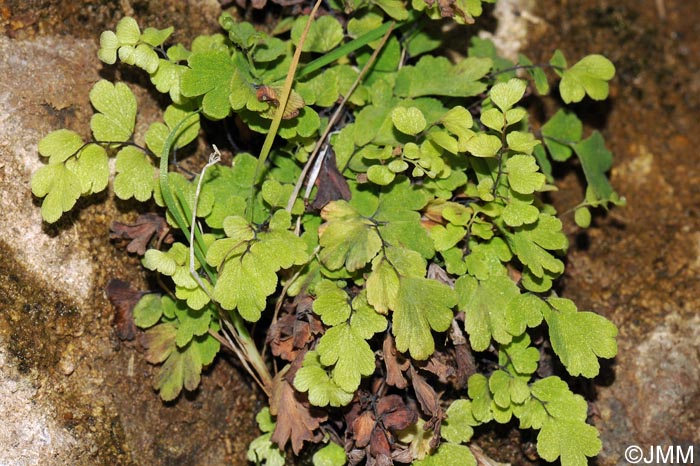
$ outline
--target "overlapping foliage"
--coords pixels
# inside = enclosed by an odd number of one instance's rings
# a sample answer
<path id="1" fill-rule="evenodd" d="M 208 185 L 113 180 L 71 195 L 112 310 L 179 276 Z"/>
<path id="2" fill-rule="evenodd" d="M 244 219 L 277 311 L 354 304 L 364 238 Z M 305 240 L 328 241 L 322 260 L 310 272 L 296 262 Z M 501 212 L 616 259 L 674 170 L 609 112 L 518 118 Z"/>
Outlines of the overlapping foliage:
<path id="1" fill-rule="evenodd" d="M 39 142 L 39 151 L 49 162 L 32 177 L 32 193 L 43 199 L 42 216 L 54 223 L 82 197 L 105 190 L 109 181 L 109 156 L 116 155 L 114 192 L 120 199 L 154 200 L 168 224 L 117 226 L 116 235 L 132 240 L 130 251 L 143 253 L 143 266 L 161 276 L 164 294 L 145 294 L 132 311 L 136 325 L 144 329 L 147 360 L 160 366 L 154 385 L 165 401 L 198 386 L 202 369 L 211 363 L 223 344 L 236 353 L 269 397 L 270 405 L 257 416 L 262 435 L 249 446 L 248 459 L 259 464 L 282 465 L 289 445 L 293 455 L 312 447 L 314 465 L 476 465 L 469 443 L 475 430 L 490 422 L 507 423 L 516 418 L 520 428 L 538 430 L 537 449 L 541 458 L 568 466 L 583 465 L 602 448 L 595 427 L 586 423 L 588 404 L 559 377 L 538 366 L 542 359 L 556 356 L 570 376 L 596 377 L 600 359 L 616 355 L 616 326 L 597 314 L 584 312 L 552 291 L 553 281 L 563 273 L 567 240 L 556 212 L 539 194 L 554 189 L 551 165 L 577 155 L 588 185 L 585 198 L 575 209 L 575 220 L 584 228 L 591 222 L 590 208 L 622 203 L 605 178 L 612 159 L 597 131 L 585 138 L 580 119 L 563 108 L 537 130 L 524 106 L 532 92 L 549 93 L 548 68 L 561 78 L 558 90 L 564 102 L 606 98 L 615 67 L 604 57 L 592 54 L 570 66 L 558 50 L 549 64 L 535 66 L 523 55 L 516 64 L 497 57 L 490 43 L 474 38 L 465 58 L 456 63 L 431 54 L 442 42 L 426 25 L 427 17 L 451 17 L 459 23 L 470 22 L 482 12 L 481 0 L 413 1 L 410 8 L 396 0 L 367 3 L 349 2 L 308 24 L 309 16 L 283 22 L 269 35 L 224 13 L 220 21 L 225 33 L 197 37 L 188 48 L 181 44 L 164 46 L 173 30 L 141 29 L 130 17 L 101 35 L 99 58 L 110 65 L 119 61 L 145 70 L 157 90 L 171 97 L 161 122 L 153 122 L 141 140 L 133 134 L 137 117 L 136 100 L 127 84 L 98 81 L 89 96 L 96 111 L 91 122 L 93 138 L 86 142 L 72 130 L 57 130 Z M 267 133 L 276 117 L 282 119 L 271 156 L 235 153 L 231 165 L 212 165 L 196 177 L 168 168 L 171 150 L 188 146 L 199 135 L 199 119 L 232 119 L 256 132 Z M 258 321 L 269 324 L 265 342 L 281 369 L 275 374 L 246 329 Z M 283 80 L 297 46 L 304 51 L 285 109 Z M 328 119 L 342 98 L 348 99 L 341 119 Z M 321 136 L 330 120 L 333 132 L 328 142 Z"/>

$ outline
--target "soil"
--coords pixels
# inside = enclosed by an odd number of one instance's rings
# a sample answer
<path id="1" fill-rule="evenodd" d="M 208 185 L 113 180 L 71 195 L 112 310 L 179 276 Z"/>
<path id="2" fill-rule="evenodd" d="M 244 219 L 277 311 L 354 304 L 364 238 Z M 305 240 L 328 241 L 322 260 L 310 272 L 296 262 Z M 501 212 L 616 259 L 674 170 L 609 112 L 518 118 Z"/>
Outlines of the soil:
<path id="1" fill-rule="evenodd" d="M 579 308 L 592 310 L 607 316 L 619 326 L 619 354 L 592 387 L 587 387 L 597 414 L 592 418 L 601 430 L 604 449 L 597 461 L 602 465 L 626 464 L 622 458 L 626 447 L 635 443 L 645 449 L 657 445 L 695 446 L 695 458 L 700 457 L 700 403 L 700 284 L 698 273 L 700 269 L 700 156 L 695 148 L 700 147 L 700 133 L 697 128 L 700 111 L 700 4 L 678 0 L 639 2 L 635 0 L 591 0 L 561 1 L 546 0 L 539 2 L 535 14 L 543 20 L 531 30 L 529 53 L 535 61 L 547 61 L 556 47 L 564 51 L 571 64 L 585 54 L 600 53 L 611 59 L 618 69 L 608 102 L 578 105 L 590 130 L 600 129 L 615 157 L 611 178 L 616 191 L 626 198 L 628 206 L 601 213 L 590 230 L 581 233 L 569 218 L 567 227 L 572 241 L 562 293 L 577 302 Z M 573 171 L 565 177 L 555 201 L 560 211 L 571 208 L 582 196 L 579 179 Z"/>
<path id="2" fill-rule="evenodd" d="M 110 221 L 134 219 L 128 205 L 115 204 L 105 197 L 86 203 L 67 222 L 29 234 L 33 225 L 42 225 L 27 189 L 28 174 L 37 167 L 36 140 L 48 130 L 63 126 L 86 128 L 89 115 L 84 114 L 86 90 L 101 72 L 95 56 L 97 33 L 113 26 L 125 13 L 155 27 L 176 26 L 176 40 L 216 30 L 220 4 L 215 1 L 35 1 L 9 1 L 0 5 L 0 24 L 4 29 L 0 51 L 24 47 L 16 56 L 39 63 L 21 73 L 23 62 L 1 61 L 0 97 L 4 107 L 0 119 L 8 143 L 0 141 L 0 202 L 3 212 L 20 205 L 18 218 L 1 222 L 0 261 L 0 415 L 15 422 L 0 432 L 0 445 L 17 444 L 16 438 L 27 439 L 30 450 L 7 449 L 0 453 L 0 464 L 148 465 L 245 464 L 245 446 L 257 434 L 253 418 L 261 398 L 242 372 L 223 359 L 204 375 L 201 389 L 170 404 L 162 404 L 150 387 L 154 369 L 144 362 L 139 346 L 116 340 L 112 326 L 113 311 L 102 290 L 113 276 L 146 287 L 135 258 L 115 249 L 106 236 Z M 628 200 L 626 207 L 598 213 L 591 228 L 582 232 L 565 216 L 571 246 L 560 294 L 576 301 L 580 309 L 596 311 L 619 325 L 619 357 L 607 363 L 596 382 L 571 381 L 591 402 L 591 419 L 600 429 L 604 448 L 596 463 L 602 466 L 624 464 L 623 452 L 628 445 L 696 445 L 695 458 L 700 458 L 700 285 L 700 172 L 700 132 L 696 128 L 700 114 L 700 4 L 681 0 L 638 1 L 634 0 L 541 0 L 532 14 L 526 54 L 537 63 L 547 61 L 556 47 L 563 51 L 571 64 L 587 53 L 602 53 L 615 63 L 617 70 L 609 101 L 577 105 L 588 130 L 601 130 L 616 159 L 611 175 L 614 188 Z M 507 429 L 480 437 L 483 449 L 495 460 L 517 464 L 538 464 L 531 434 Z M 582 199 L 580 176 L 575 164 L 562 170 L 560 189 L 552 198 L 560 211 L 568 210 Z M 149 94 L 139 95 L 140 107 L 154 115 L 159 106 Z M 542 102 L 542 113 L 552 114 L 559 102 L 552 98 Z M 26 134 L 22 140 L 12 140 L 14 133 Z M 24 75 L 35 81 L 21 86 Z M 8 160 L 26 158 L 14 167 Z M 75 286 L 60 285 L 68 277 Z M 37 249 L 30 261 L 27 250 Z"/>

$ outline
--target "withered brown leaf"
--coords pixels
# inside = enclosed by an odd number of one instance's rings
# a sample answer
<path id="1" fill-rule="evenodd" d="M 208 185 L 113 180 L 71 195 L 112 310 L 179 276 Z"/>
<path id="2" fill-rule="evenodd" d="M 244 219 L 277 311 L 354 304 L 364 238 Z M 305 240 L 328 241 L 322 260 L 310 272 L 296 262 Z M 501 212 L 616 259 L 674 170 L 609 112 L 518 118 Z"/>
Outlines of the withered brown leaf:
<path id="1" fill-rule="evenodd" d="M 445 362 L 446 357 L 445 353 L 439 352 L 435 352 L 429 359 L 427 363 L 420 368 L 437 376 L 439 381 L 444 384 L 448 383 L 448 378 L 452 377 L 455 373 L 455 369 Z"/>
<path id="2" fill-rule="evenodd" d="M 468 378 L 476 372 L 476 363 L 464 333 L 460 327 L 458 321 L 464 321 L 464 312 L 459 312 L 452 321 L 451 329 L 449 335 L 454 345 L 454 356 L 456 364 L 455 372 L 455 376 L 453 384 L 456 389 L 461 389 L 467 386 Z"/>
<path id="3" fill-rule="evenodd" d="M 405 429 L 415 423 L 418 417 L 417 412 L 406 404 L 400 396 L 396 395 L 389 395 L 381 398 L 376 402 L 376 413 L 383 426 L 390 432 L 394 432 Z"/>
<path id="4" fill-rule="evenodd" d="M 168 243 L 172 241 L 172 237 L 168 235 L 169 228 L 164 218 L 158 214 L 152 213 L 140 214 L 132 225 L 116 221 L 113 221 L 110 227 L 110 239 L 126 239 L 131 240 L 128 244 L 126 248 L 128 252 L 140 255 L 144 255 L 150 241 L 155 237 Z"/>
<path id="5" fill-rule="evenodd" d="M 355 441 L 355 446 L 359 448 L 363 448 L 369 445 L 373 431 L 377 423 L 371 411 L 366 411 L 356 418 L 352 424 L 352 429 Z"/>
<path id="6" fill-rule="evenodd" d="M 314 433 L 327 418 L 327 416 L 318 410 L 313 409 L 303 395 L 296 391 L 289 380 L 294 374 L 297 368 L 290 370 L 288 366 L 276 375 L 273 381 L 272 395 L 270 401 L 270 413 L 277 417 L 275 429 L 270 439 L 282 449 L 290 439 L 295 456 L 300 453 L 306 440 L 315 443 L 321 440 L 322 434 L 318 432 Z"/>
<path id="7" fill-rule="evenodd" d="M 407 370 L 410 363 L 399 354 L 396 349 L 394 340 L 391 334 L 387 333 L 383 343 L 383 356 L 387 373 L 386 384 L 402 389 L 406 388 L 408 384 L 407 380 L 403 375 L 403 371 Z M 402 361 L 398 361 L 400 357 Z"/>
<path id="8" fill-rule="evenodd" d="M 108 283 L 105 290 L 109 300 L 115 308 L 113 323 L 118 338 L 122 340 L 133 340 L 137 330 L 134 321 L 132 312 L 134 307 L 146 292 L 134 289 L 128 282 L 118 279 L 111 279 Z"/>
<path id="9" fill-rule="evenodd" d="M 431 418 L 424 426 L 424 430 L 433 430 L 433 437 L 430 444 L 432 448 L 436 448 L 439 443 L 441 423 L 445 416 L 440 403 L 440 397 L 421 375 L 420 376 L 412 365 L 410 371 L 411 379 L 415 394 L 423 412 L 431 416 Z"/>
<path id="10" fill-rule="evenodd" d="M 315 336 L 323 333 L 324 329 L 322 324 L 317 315 L 310 311 L 313 300 L 308 296 L 300 298 L 295 310 L 281 316 L 269 327 L 266 338 L 266 343 L 270 345 L 273 355 L 278 356 L 288 361 L 293 361 L 298 355 L 300 350 L 304 349 L 313 341 Z"/>

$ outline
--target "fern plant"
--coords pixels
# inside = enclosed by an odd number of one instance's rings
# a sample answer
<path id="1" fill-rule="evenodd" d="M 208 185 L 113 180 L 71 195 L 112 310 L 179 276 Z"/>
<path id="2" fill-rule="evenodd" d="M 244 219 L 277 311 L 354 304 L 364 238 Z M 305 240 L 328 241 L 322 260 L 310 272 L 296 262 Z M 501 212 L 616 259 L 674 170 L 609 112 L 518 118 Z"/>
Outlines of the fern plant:
<path id="1" fill-rule="evenodd" d="M 596 313 L 584 312 L 551 289 L 563 271 L 567 240 L 556 211 L 540 194 L 555 189 L 551 164 L 577 156 L 587 183 L 586 196 L 574 210 L 576 223 L 585 228 L 591 221 L 590 209 L 622 203 L 605 176 L 613 158 L 598 131 L 584 137 L 582 123 L 572 112 L 562 108 L 538 129 L 532 126 L 525 106 L 531 93 L 549 94 L 551 75 L 559 77 L 558 91 L 564 103 L 606 98 L 615 67 L 604 57 L 591 54 L 570 66 L 559 50 L 547 64 L 535 65 L 524 55 L 515 64 L 497 56 L 491 43 L 474 37 L 465 57 L 456 63 L 432 53 L 442 45 L 441 37 L 426 27 L 433 17 L 450 17 L 460 23 L 472 22 L 482 11 L 481 0 L 451 2 L 379 0 L 371 2 L 330 3 L 332 11 L 284 20 L 269 34 L 224 13 L 220 20 L 224 33 L 195 37 L 190 46 L 166 44 L 173 30 L 142 29 L 128 16 L 100 37 L 99 59 L 110 65 L 118 61 L 141 68 L 172 102 L 142 136 L 133 134 L 138 113 L 135 97 L 127 84 L 99 81 L 90 92 L 92 140 L 84 141 L 76 132 L 60 128 L 39 141 L 39 152 L 48 162 L 33 175 L 32 188 L 46 222 L 57 222 L 81 197 L 106 190 L 110 178 L 109 157 L 116 157 L 113 190 L 118 198 L 150 202 L 162 216 L 148 216 L 151 227 L 121 225 L 117 233 L 132 240 L 130 251 L 143 254 L 143 266 L 159 276 L 163 293 L 145 293 L 133 310 L 134 323 L 145 331 L 146 359 L 159 367 L 153 386 L 165 401 L 198 387 L 201 375 L 223 346 L 233 352 L 270 401 L 257 417 L 262 435 L 252 442 L 247 457 L 257 464 L 284 465 L 286 455 L 311 451 L 314 465 L 477 465 L 469 444 L 475 430 L 486 424 L 517 422 L 521 429 L 538 429 L 537 450 L 542 459 L 568 466 L 583 465 L 602 448 L 596 428 L 586 423 L 587 403 L 558 376 L 537 368 L 541 359 L 556 356 L 570 376 L 591 378 L 599 374 L 599 359 L 616 356 L 616 326 Z M 173 152 L 187 147 L 199 136 L 201 120 L 235 119 L 238 125 L 267 136 L 256 155 L 238 151 L 230 165 L 219 164 L 218 150 L 196 177 L 170 163 Z M 253 339 L 251 329 L 257 321 L 266 324 L 265 342 Z"/>

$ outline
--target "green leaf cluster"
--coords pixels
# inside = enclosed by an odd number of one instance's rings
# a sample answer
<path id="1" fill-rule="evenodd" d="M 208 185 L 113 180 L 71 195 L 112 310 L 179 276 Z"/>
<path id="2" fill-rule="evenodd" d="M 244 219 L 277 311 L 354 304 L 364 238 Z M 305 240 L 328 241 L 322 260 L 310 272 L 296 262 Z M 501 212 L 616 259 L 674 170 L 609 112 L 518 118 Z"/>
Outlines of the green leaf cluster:
<path id="1" fill-rule="evenodd" d="M 289 230 L 291 219 L 286 211 L 281 210 L 276 212 L 270 221 L 268 230 L 260 230 L 240 216 L 229 216 L 223 221 L 224 238 L 218 239 L 209 247 L 206 258 L 207 263 L 218 270 L 218 280 L 212 292 L 213 298 L 225 309 L 231 310 L 236 309 L 245 320 L 255 322 L 260 318 L 261 313 L 266 307 L 266 299 L 276 290 L 278 282 L 277 272 L 281 269 L 287 269 L 295 265 L 305 264 L 308 260 L 308 256 L 305 243 Z"/>
<path id="2" fill-rule="evenodd" d="M 349 22 L 328 14 L 312 21 L 304 16 L 281 22 L 277 29 L 266 33 L 225 13 L 219 20 L 224 33 L 197 37 L 190 45 L 165 45 L 173 30 L 141 29 L 131 17 L 101 35 L 99 57 L 108 65 L 118 60 L 146 71 L 154 87 L 171 98 L 161 118 L 134 139 L 137 100 L 127 85 L 100 80 L 90 93 L 92 139 L 86 141 L 76 132 L 60 128 L 39 141 L 39 152 L 48 162 L 33 175 L 32 190 L 42 201 L 42 217 L 54 223 L 83 196 L 104 191 L 110 176 L 108 157 L 115 154 L 114 192 L 120 199 L 155 200 L 175 237 L 146 251 L 141 265 L 158 275 L 168 294 L 145 294 L 132 311 L 136 325 L 145 330 L 146 360 L 159 366 L 154 385 L 165 401 L 199 385 L 201 374 L 226 340 L 268 394 L 278 385 L 251 335 L 251 326 L 265 315 L 273 319 L 266 337 L 274 353 L 292 364 L 295 410 L 331 416 L 341 408 L 357 417 L 372 414 L 375 424 L 365 433 L 360 425 L 337 418 L 353 442 L 392 421 L 389 413 L 370 412 L 364 393 L 388 383 L 398 391 L 409 366 L 413 386 L 401 394 L 421 416 L 403 432 L 384 431 L 411 453 L 415 465 L 477 464 L 468 446 L 476 427 L 489 422 L 507 423 L 516 418 L 521 428 L 539 430 L 537 448 L 542 458 L 569 466 L 583 464 L 601 448 L 596 429 L 586 423 L 585 401 L 556 376 L 541 378 L 537 372 L 543 343 L 530 334 L 544 335 L 569 376 L 596 377 L 601 359 L 615 357 L 617 327 L 600 315 L 583 311 L 551 290 L 562 272 L 568 243 L 560 217 L 542 194 L 555 189 L 552 165 L 577 157 L 587 185 L 585 198 L 573 208 L 575 222 L 584 227 L 592 223 L 592 208 L 624 204 L 606 178 L 613 159 L 598 131 L 585 136 L 580 119 L 561 108 L 536 131 L 528 118 L 529 88 L 544 96 L 552 89 L 546 71 L 521 55 L 515 64 L 499 57 L 490 42 L 473 38 L 466 57 L 456 63 L 431 53 L 443 42 L 417 13 L 469 23 L 482 13 L 482 0 L 443 2 L 383 0 L 330 2 L 339 14 L 354 12 Z M 200 134 L 200 118 L 220 121 L 234 115 L 237 126 L 279 137 L 268 154 L 235 153 L 230 164 L 207 165 L 206 172 L 194 176 L 170 166 L 171 152 L 191 144 Z M 559 50 L 549 62 L 564 103 L 606 98 L 615 67 L 601 55 L 588 55 L 570 67 Z M 443 392 L 458 395 L 432 406 L 417 371 L 444 363 L 466 348 L 498 363 Z M 275 425 L 294 422 L 280 417 L 273 420 L 267 407 L 257 415 L 262 435 L 250 444 L 249 461 L 280 466 L 286 462 Z M 343 465 L 347 460 L 343 447 L 331 442 L 312 455 L 315 466 Z M 346 110 L 327 141 L 318 141 L 339 101 L 347 98 Z M 303 50 L 291 90 L 283 86 L 297 46 Z M 293 447 L 321 436 L 286 425 L 284 431 L 296 432 Z M 385 33 L 389 35 L 361 80 L 355 83 Z M 290 91 L 286 107 L 278 113 L 284 91 Z M 324 150 L 315 162 L 310 158 L 317 144 Z"/>
<path id="3" fill-rule="evenodd" d="M 107 186 L 110 174 L 107 151 L 104 146 L 118 146 L 130 139 L 134 130 L 136 115 L 136 99 L 129 87 L 122 83 L 113 84 L 105 80 L 100 80 L 94 85 L 90 93 L 90 100 L 96 111 L 91 120 L 90 124 L 94 138 L 104 144 L 99 144 L 93 141 L 85 142 L 75 131 L 60 129 L 52 132 L 39 141 L 39 154 L 48 159 L 48 164 L 42 167 L 33 175 L 31 185 L 33 195 L 44 199 L 41 210 L 43 219 L 50 223 L 56 222 L 64 213 L 71 210 L 80 196 L 102 192 Z M 135 176 L 142 177 L 147 172 L 142 165 Z M 121 151 L 129 149 L 126 145 Z"/>
<path id="4" fill-rule="evenodd" d="M 211 307 L 195 310 L 182 301 L 175 301 L 170 296 L 144 295 L 134 309 L 134 321 L 139 327 L 148 329 L 145 334 L 146 358 L 149 363 L 161 364 L 154 381 L 154 387 L 164 401 L 171 401 L 178 397 L 183 388 L 189 391 L 195 390 L 199 385 L 203 368 L 211 364 L 220 348 L 219 341 L 208 332 L 216 333 L 219 329 L 218 323 L 212 318 L 215 314 Z"/>
<path id="5" fill-rule="evenodd" d="M 275 444 L 271 440 L 272 433 L 275 427 L 275 423 L 271 415 L 268 407 L 264 407 L 256 416 L 256 420 L 259 428 L 263 434 L 255 439 L 249 444 L 247 452 L 247 459 L 257 465 L 274 466 L 283 466 L 285 463 L 285 456 L 283 451 Z"/>

